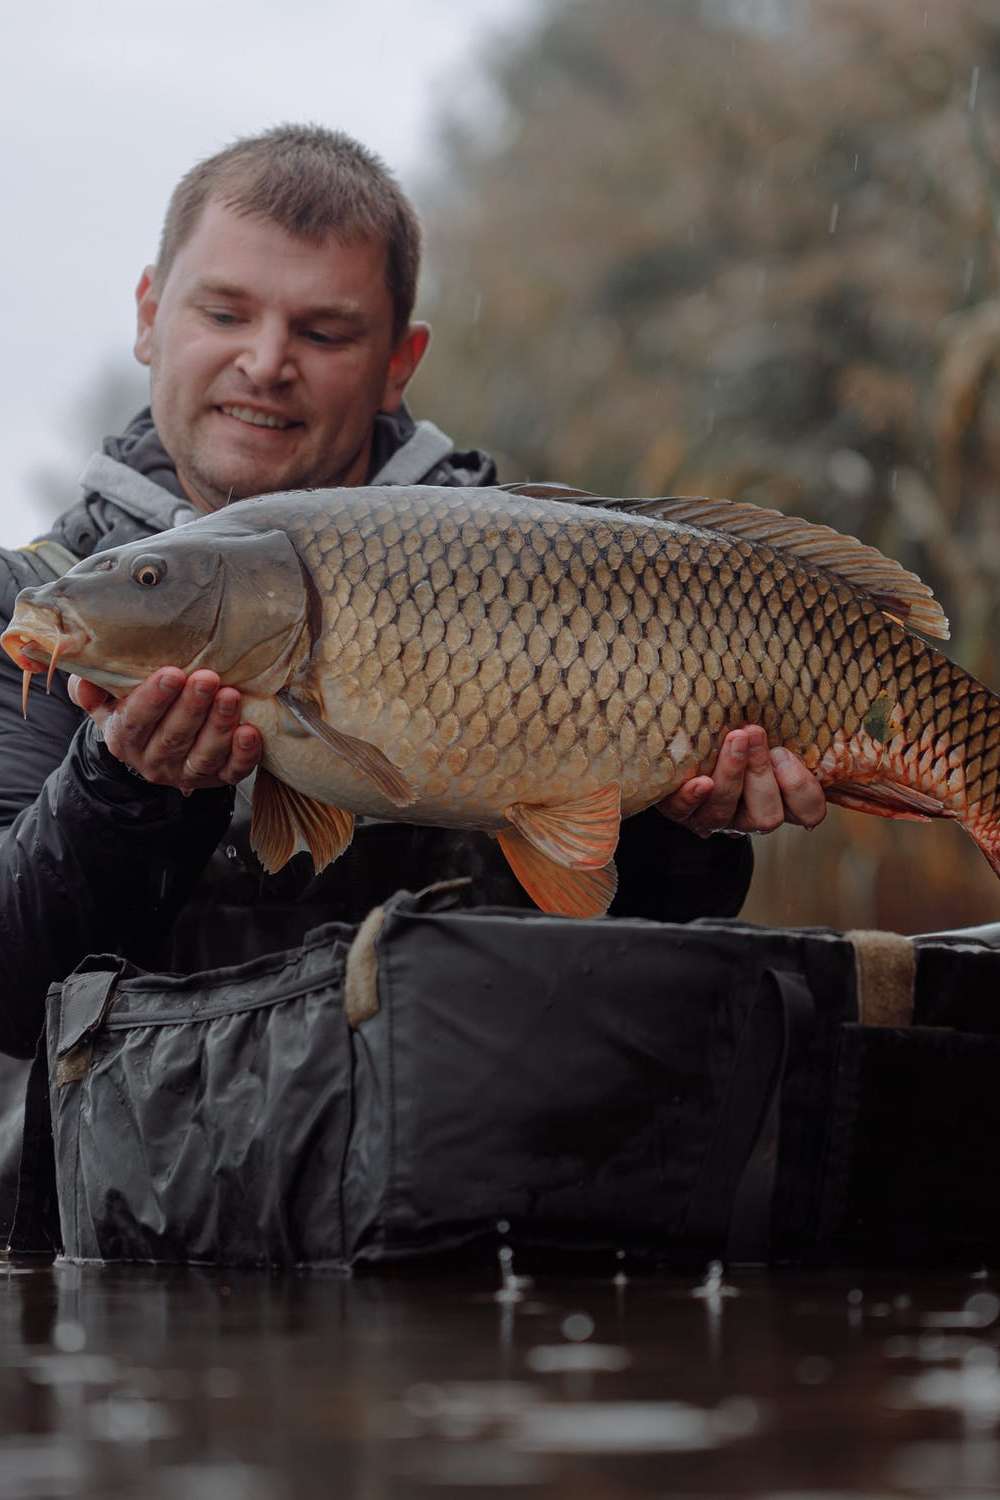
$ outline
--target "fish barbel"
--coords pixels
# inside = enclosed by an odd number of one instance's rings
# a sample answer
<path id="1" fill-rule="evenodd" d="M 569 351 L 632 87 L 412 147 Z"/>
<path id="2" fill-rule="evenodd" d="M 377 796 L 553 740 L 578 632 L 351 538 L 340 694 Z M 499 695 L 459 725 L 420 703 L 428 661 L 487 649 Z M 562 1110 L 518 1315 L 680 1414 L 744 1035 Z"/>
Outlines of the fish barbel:
<path id="1" fill-rule="evenodd" d="M 253 793 L 252 841 L 266 869 L 276 871 L 300 848 L 309 848 L 318 870 L 348 847 L 356 813 L 494 833 L 522 886 L 544 911 L 590 916 L 606 912 L 617 884 L 613 860 L 621 819 L 660 802 L 692 776 L 711 771 L 727 731 L 751 722 L 801 757 L 835 803 L 886 817 L 957 819 L 1000 874 L 1000 699 L 911 631 L 947 637 L 948 624 L 926 585 L 875 550 L 834 531 L 742 503 L 697 499 L 626 501 L 552 498 L 546 486 L 518 490 L 378 487 L 286 493 L 245 501 L 158 536 L 96 554 L 46 586 L 23 591 L 1 643 L 27 675 L 59 666 L 123 694 L 161 664 L 210 668 L 242 692 L 242 718 L 262 731 L 264 750 Z"/>

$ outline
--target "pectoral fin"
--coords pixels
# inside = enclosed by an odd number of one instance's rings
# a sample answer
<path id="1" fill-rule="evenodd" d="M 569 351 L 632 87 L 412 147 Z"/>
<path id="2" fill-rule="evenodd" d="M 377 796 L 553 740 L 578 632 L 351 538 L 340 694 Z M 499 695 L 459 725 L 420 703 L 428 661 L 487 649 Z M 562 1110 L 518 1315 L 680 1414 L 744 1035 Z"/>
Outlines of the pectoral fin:
<path id="1" fill-rule="evenodd" d="M 556 806 L 514 804 L 505 809 L 505 816 L 521 835 L 543 855 L 561 865 L 576 869 L 598 869 L 605 866 L 613 857 L 619 837 L 621 818 L 621 789 L 617 782 L 602 787 L 584 797 Z"/>
<path id="2" fill-rule="evenodd" d="M 841 782 L 824 788 L 827 801 L 843 807 L 877 816 L 915 821 L 927 821 L 932 818 L 953 818 L 957 816 L 938 799 L 891 780 L 873 780 L 861 783 Z"/>
<path id="3" fill-rule="evenodd" d="M 571 869 L 550 859 L 513 828 L 498 834 L 498 841 L 514 874 L 527 893 L 541 910 L 547 913 L 575 917 L 597 917 L 606 913 L 617 889 L 617 872 L 613 861 L 609 861 L 603 868 Z"/>
<path id="4" fill-rule="evenodd" d="M 317 801 L 293 789 L 260 767 L 256 774 L 252 801 L 251 844 L 268 873 L 277 873 L 297 851 L 309 848 L 317 874 L 347 849 L 353 836 L 354 818 L 352 813 Z"/>
<path id="5" fill-rule="evenodd" d="M 310 732 L 321 740 L 356 772 L 372 782 L 385 797 L 399 807 L 409 807 L 416 799 L 416 795 L 408 780 L 383 752 L 371 743 L 338 730 L 327 722 L 312 704 L 294 696 L 288 689 L 283 689 L 275 695 L 278 701 Z"/>

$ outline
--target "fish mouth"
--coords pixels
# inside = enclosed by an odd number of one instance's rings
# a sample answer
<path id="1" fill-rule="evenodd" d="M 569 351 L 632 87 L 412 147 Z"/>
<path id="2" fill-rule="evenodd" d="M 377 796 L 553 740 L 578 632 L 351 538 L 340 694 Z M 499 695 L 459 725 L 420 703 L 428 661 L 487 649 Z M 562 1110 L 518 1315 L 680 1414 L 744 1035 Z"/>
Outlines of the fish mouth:
<path id="1" fill-rule="evenodd" d="M 0 636 L 0 645 L 23 671 L 35 673 L 48 669 L 50 679 L 60 659 L 65 658 L 76 661 L 92 640 L 91 633 L 78 621 L 67 624 L 61 613 L 55 610 L 44 611 L 31 609 L 30 613 L 22 608 L 16 611 L 9 627 Z"/>
<path id="2" fill-rule="evenodd" d="M 28 692 L 32 675 L 46 671 L 46 691 L 50 691 L 55 671 L 60 662 L 67 666 L 78 664 L 80 656 L 92 639 L 91 633 L 77 620 L 68 625 L 61 612 L 53 608 L 41 608 L 29 604 L 18 607 L 10 625 L 0 636 L 0 645 L 23 672 L 22 708 L 26 716 Z"/>

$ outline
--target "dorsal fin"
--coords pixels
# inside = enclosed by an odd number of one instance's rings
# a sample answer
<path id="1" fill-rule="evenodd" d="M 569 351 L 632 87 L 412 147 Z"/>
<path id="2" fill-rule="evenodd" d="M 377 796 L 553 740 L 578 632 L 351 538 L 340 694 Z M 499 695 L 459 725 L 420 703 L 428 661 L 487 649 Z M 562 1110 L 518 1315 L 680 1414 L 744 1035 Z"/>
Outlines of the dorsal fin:
<path id="1" fill-rule="evenodd" d="M 935 638 L 949 639 L 949 623 L 928 585 L 875 548 L 830 527 L 749 503 L 709 497 L 611 498 L 557 484 L 528 482 L 500 486 L 508 492 L 537 498 L 566 499 L 582 504 L 721 532 L 748 541 L 759 542 L 793 556 L 804 563 L 834 573 L 869 596 L 880 609 L 906 627 Z"/>
<path id="2" fill-rule="evenodd" d="M 834 573 L 870 596 L 878 607 L 908 627 L 945 640 L 950 635 L 948 621 L 929 587 L 913 574 L 875 548 L 826 526 L 747 503 L 716 499 L 679 497 L 675 499 L 644 501 L 628 507 L 631 512 L 722 531 L 746 540 L 763 543 L 809 564 Z"/>
<path id="3" fill-rule="evenodd" d="M 826 526 L 748 503 L 705 497 L 669 497 L 653 499 L 605 500 L 599 503 L 612 510 L 720 532 L 747 541 L 762 543 L 790 555 L 805 564 L 831 572 L 869 596 L 877 607 L 906 627 L 936 638 L 949 638 L 949 623 L 927 584 L 875 548 Z"/>
<path id="4" fill-rule="evenodd" d="M 498 488 L 508 493 L 531 498 L 554 499 L 572 499 L 585 503 L 591 501 L 607 504 L 604 500 L 591 492 L 549 481 L 526 481 L 500 485 Z"/>

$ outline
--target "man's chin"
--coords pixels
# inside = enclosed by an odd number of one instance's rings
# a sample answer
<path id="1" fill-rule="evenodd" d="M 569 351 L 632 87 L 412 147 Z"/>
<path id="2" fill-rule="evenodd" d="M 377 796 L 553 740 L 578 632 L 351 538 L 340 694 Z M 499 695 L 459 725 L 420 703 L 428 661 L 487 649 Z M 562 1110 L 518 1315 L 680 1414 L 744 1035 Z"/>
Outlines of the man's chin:
<path id="1" fill-rule="evenodd" d="M 195 477 L 194 483 L 197 494 L 207 508 L 214 510 L 243 499 L 304 487 L 306 482 L 298 475 L 286 467 L 263 464 L 249 466 L 244 463 L 237 466 L 216 467 Z"/>

